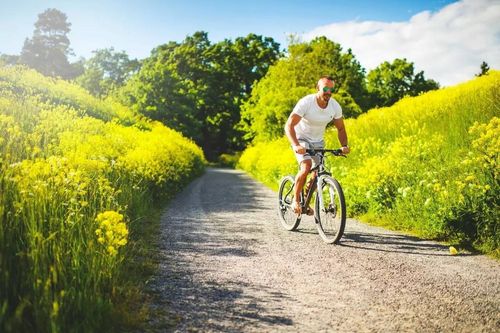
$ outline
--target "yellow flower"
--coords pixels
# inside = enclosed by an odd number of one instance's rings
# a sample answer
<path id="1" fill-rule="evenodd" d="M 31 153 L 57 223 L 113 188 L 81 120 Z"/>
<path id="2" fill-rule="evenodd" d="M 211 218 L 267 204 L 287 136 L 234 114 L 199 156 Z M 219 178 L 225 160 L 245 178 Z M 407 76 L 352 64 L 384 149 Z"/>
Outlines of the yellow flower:
<path id="1" fill-rule="evenodd" d="M 59 311 L 59 305 L 57 301 L 55 301 L 54 300 L 53 305 L 51 316 L 54 317 L 56 317 L 58 315 Z"/>
<path id="2" fill-rule="evenodd" d="M 116 251 L 115 247 L 110 245 L 111 246 L 108 246 L 107 250 L 109 254 L 113 256 L 117 254 L 117 249 Z"/>
<path id="3" fill-rule="evenodd" d="M 106 211 L 97 215 L 96 221 L 99 223 L 99 228 L 95 232 L 98 238 L 97 242 L 105 246 L 108 253 L 113 256 L 117 254 L 117 249 L 122 246 L 126 245 L 127 243 L 128 230 L 126 225 L 123 221 L 123 215 L 118 213 L 114 211 Z"/>
<path id="4" fill-rule="evenodd" d="M 116 244 L 120 246 L 126 245 L 127 243 L 127 239 L 123 238 L 124 239 L 119 240 Z"/>
<path id="5" fill-rule="evenodd" d="M 470 182 L 474 180 L 475 180 L 476 177 L 474 175 L 470 175 L 466 177 L 465 180 L 466 182 Z"/>

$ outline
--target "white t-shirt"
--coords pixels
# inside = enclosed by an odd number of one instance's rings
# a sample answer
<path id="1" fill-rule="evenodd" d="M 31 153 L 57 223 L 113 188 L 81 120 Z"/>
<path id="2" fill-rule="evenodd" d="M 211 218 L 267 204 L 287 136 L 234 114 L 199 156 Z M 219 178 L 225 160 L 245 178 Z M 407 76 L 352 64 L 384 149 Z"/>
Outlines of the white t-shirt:
<path id="1" fill-rule="evenodd" d="M 299 100 L 293 110 L 294 113 L 302 117 L 301 121 L 295 126 L 295 130 L 298 140 L 305 140 L 309 142 L 319 142 L 323 140 L 324 134 L 327 124 L 331 122 L 334 119 L 338 119 L 342 117 L 342 110 L 340 104 L 334 99 L 331 97 L 326 108 L 322 109 L 317 103 L 316 98 L 316 94 L 310 94 Z"/>

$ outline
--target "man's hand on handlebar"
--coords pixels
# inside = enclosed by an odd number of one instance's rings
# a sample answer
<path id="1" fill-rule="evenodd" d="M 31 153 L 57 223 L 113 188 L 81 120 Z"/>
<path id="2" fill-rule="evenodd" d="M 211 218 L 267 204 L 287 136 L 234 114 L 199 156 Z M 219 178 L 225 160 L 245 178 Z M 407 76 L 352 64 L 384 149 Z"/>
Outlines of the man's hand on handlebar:
<path id="1" fill-rule="evenodd" d="M 306 148 L 300 145 L 294 145 L 293 148 L 295 153 L 300 154 L 302 155 L 306 153 Z"/>
<path id="2" fill-rule="evenodd" d="M 342 150 L 342 154 L 345 155 L 349 154 L 350 153 L 350 149 L 349 146 L 344 146 L 340 149 Z"/>

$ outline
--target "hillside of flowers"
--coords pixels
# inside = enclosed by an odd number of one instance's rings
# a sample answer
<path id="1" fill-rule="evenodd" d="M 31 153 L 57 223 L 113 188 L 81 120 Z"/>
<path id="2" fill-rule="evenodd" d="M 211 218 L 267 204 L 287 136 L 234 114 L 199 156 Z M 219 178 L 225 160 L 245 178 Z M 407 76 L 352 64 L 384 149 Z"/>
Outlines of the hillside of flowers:
<path id="1" fill-rule="evenodd" d="M 345 192 L 350 215 L 399 230 L 405 230 L 421 236 L 450 242 L 500 256 L 500 201 L 500 72 L 492 70 L 489 74 L 459 85 L 442 89 L 411 98 L 405 98 L 391 107 L 372 110 L 356 119 L 348 119 L 346 123 L 351 153 L 347 159 L 330 158 L 329 163 L 333 175 L 340 180 Z M 282 175 L 297 173 L 297 164 L 285 137 L 274 141 L 259 143 L 247 149 L 239 161 L 239 166 L 275 190 Z M 327 146 L 335 149 L 338 145 L 336 132 L 331 129 L 327 132 Z"/>
<path id="2" fill-rule="evenodd" d="M 104 326 L 112 311 L 114 294 L 117 289 L 117 278 L 126 255 L 132 224 L 138 222 L 147 208 L 173 195 L 193 178 L 203 172 L 205 161 L 202 150 L 191 141 L 161 124 L 144 119 L 110 99 L 104 101 L 94 98 L 81 88 L 65 81 L 47 78 L 32 70 L 15 67 L 0 67 L 0 282 L 0 330 L 49 332 L 96 331 Z"/>

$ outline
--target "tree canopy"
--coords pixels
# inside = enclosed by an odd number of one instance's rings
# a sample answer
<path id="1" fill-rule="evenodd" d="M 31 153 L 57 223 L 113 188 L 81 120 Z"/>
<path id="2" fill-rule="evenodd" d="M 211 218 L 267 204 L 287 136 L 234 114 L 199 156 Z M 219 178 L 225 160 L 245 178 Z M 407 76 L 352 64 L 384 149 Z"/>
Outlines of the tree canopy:
<path id="1" fill-rule="evenodd" d="M 71 65 L 68 60 L 68 55 L 72 54 L 68 34 L 70 30 L 71 23 L 68 22 L 66 14 L 56 9 L 48 9 L 39 15 L 35 25 L 35 30 L 31 39 L 26 39 L 19 59 L 20 63 L 27 65 L 45 75 L 55 77 L 60 77 L 66 79 L 75 78 L 78 74 L 78 66 Z"/>
<path id="2" fill-rule="evenodd" d="M 209 41 L 207 33 L 201 31 L 187 37 L 182 43 L 170 42 L 154 49 L 150 57 L 144 60 L 141 70 L 129 80 L 120 93 L 122 99 L 138 111 L 150 117 L 161 121 L 195 140 L 203 148 L 209 159 L 215 159 L 220 153 L 242 149 L 241 133 L 235 126 L 240 120 L 240 105 L 248 99 L 254 83 L 264 75 L 270 66 L 280 56 L 279 45 L 273 39 L 253 34 L 238 38 L 234 41 L 227 39 L 214 45 Z"/>
<path id="3" fill-rule="evenodd" d="M 16 55 L 0 54 L 0 64 L 10 65 L 14 65 L 18 64 L 20 56 Z"/>
<path id="4" fill-rule="evenodd" d="M 283 127 L 292 109 L 299 99 L 309 93 L 314 93 L 317 80 L 323 75 L 329 75 L 335 78 L 336 92 L 333 97 L 342 105 L 344 116 L 351 117 L 359 115 L 362 111 L 361 105 L 366 105 L 366 90 L 364 84 L 364 70 L 350 50 L 343 52 L 340 45 L 324 37 L 320 37 L 306 43 L 295 43 L 290 45 L 287 56 L 281 59 L 270 68 L 265 77 L 256 84 L 249 100 L 242 106 L 242 119 L 240 126 L 248 134 L 244 137 L 248 140 L 269 140 L 283 135 Z"/>
<path id="5" fill-rule="evenodd" d="M 425 79 L 423 70 L 415 74 L 414 64 L 404 59 L 396 59 L 391 63 L 386 61 L 368 73 L 367 80 L 367 86 L 371 99 L 372 106 L 377 107 L 389 106 L 405 96 L 416 96 L 423 92 L 439 88 L 439 84 L 433 80 L 429 80 Z"/>
<path id="6" fill-rule="evenodd" d="M 386 61 L 368 74 L 356 58 L 351 49 L 343 50 L 341 45 L 324 37 L 318 37 L 308 42 L 291 41 L 287 51 L 281 53 L 279 44 L 271 38 L 254 34 L 213 43 L 209 40 L 207 32 L 200 31 L 188 36 L 181 42 L 170 42 L 157 46 L 146 59 L 138 60 L 129 58 L 125 51 L 118 52 L 111 48 L 95 50 L 91 58 L 70 64 L 68 58 L 72 53 L 68 36 L 71 26 L 65 14 L 56 9 L 48 9 L 38 16 L 32 38 L 26 39 L 21 55 L 0 55 L 0 65 L 11 65 L 18 62 L 29 66 L 48 76 L 72 79 L 98 97 L 113 96 L 140 113 L 181 132 L 201 146 L 209 160 L 214 160 L 222 153 L 230 153 L 242 150 L 250 141 L 263 141 L 282 136 L 284 124 L 294 106 L 301 97 L 314 92 L 317 79 L 325 74 L 335 78 L 335 90 L 333 97 L 341 104 L 344 118 L 356 117 L 374 107 L 388 106 L 405 96 L 414 96 L 426 91 L 439 88 L 438 82 L 424 78 L 423 71 L 415 73 L 414 64 L 404 59 L 396 59 L 391 63 Z M 490 68 L 483 61 L 480 76 Z"/>
<path id="7" fill-rule="evenodd" d="M 85 70 L 83 74 L 76 78 L 76 82 L 85 88 L 95 96 L 106 96 L 113 90 L 124 85 L 127 79 L 139 70 L 140 66 L 140 62 L 135 59 L 130 59 L 126 52 L 117 52 L 112 48 L 95 50 L 92 57 L 83 63 Z"/>

